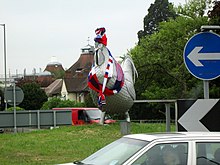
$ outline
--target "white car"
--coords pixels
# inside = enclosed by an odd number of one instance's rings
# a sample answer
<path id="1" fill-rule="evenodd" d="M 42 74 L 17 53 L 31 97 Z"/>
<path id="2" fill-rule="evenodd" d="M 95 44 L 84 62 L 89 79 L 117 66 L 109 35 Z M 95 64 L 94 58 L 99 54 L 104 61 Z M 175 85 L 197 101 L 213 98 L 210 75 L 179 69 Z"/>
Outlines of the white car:
<path id="1" fill-rule="evenodd" d="M 177 133 L 137 134 L 127 135 L 113 142 L 81 161 L 77 162 L 64 164 L 65 165 L 117 165 L 220 165 L 220 132 L 179 132 Z"/>

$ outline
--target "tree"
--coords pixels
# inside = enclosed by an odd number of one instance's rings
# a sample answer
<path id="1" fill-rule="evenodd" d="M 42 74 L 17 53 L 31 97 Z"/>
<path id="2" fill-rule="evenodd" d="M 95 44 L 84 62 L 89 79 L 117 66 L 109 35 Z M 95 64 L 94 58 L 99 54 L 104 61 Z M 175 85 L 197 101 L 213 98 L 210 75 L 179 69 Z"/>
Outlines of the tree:
<path id="1" fill-rule="evenodd" d="M 159 23 L 160 21 L 157 22 L 156 27 L 157 31 L 152 34 L 150 31 L 148 37 L 143 38 L 135 48 L 131 50 L 131 53 L 140 76 L 136 84 L 137 97 L 140 99 L 144 98 L 148 98 L 155 99 L 195 97 L 195 93 L 189 92 L 201 87 L 200 83 L 187 71 L 183 62 L 182 56 L 185 44 L 194 34 L 199 32 L 202 25 L 208 24 L 208 18 L 204 16 L 205 10 L 210 6 L 210 0 L 190 0 L 187 4 L 182 6 L 178 6 L 175 10 L 179 17 L 174 17 L 176 14 L 172 14 L 174 19 L 165 20 L 161 19 L 156 19 L 164 22 Z M 160 6 L 159 2 L 164 5 L 164 4 L 168 5 L 168 1 L 159 1 L 155 0 L 155 4 L 151 5 L 149 9 L 149 13 L 144 19 L 150 18 L 153 20 L 155 20 L 151 13 L 156 13 L 163 10 L 158 10 Z M 144 26 L 148 27 L 149 22 L 145 21 Z M 171 16 L 173 11 L 171 7 L 169 11 Z M 196 93 L 199 95 L 201 93 Z"/>
<path id="2" fill-rule="evenodd" d="M 192 35 L 200 31 L 201 25 L 207 24 L 207 18 L 204 17 L 192 19 L 189 18 L 179 17 L 174 20 L 171 20 L 167 22 L 162 22 L 159 27 L 160 31 L 142 40 L 131 52 L 133 58 L 136 66 L 139 73 L 139 78 L 135 86 L 137 91 L 137 97 L 141 98 L 156 99 L 161 99 L 184 98 L 189 97 L 189 90 L 198 83 L 186 69 L 183 60 L 182 56 L 185 45 Z"/>
<path id="3" fill-rule="evenodd" d="M 137 99 L 174 99 L 197 98 L 201 98 L 203 93 L 202 90 L 202 82 L 191 75 L 186 68 L 183 59 L 183 53 L 185 45 L 190 38 L 196 33 L 200 32 L 200 27 L 203 25 L 208 23 L 207 17 L 200 17 L 192 19 L 185 17 L 178 17 L 174 20 L 172 20 L 165 22 L 161 22 L 159 25 L 159 31 L 147 37 L 142 39 L 140 43 L 134 47 L 131 51 L 132 57 L 138 72 L 139 76 L 135 84 Z M 138 118 L 137 114 L 142 114 L 142 117 L 149 119 L 153 117 L 159 119 L 165 116 L 160 112 L 164 111 L 164 106 L 162 105 L 149 104 L 149 105 L 145 107 L 145 111 L 141 113 L 141 110 L 137 108 L 131 110 L 131 114 L 136 115 Z"/>
<path id="4" fill-rule="evenodd" d="M 60 79 L 64 78 L 65 74 L 65 71 L 63 70 L 59 70 L 52 72 L 54 74 L 55 78 L 56 79 Z"/>
<path id="5" fill-rule="evenodd" d="M 168 18 L 175 18 L 176 16 L 175 12 L 173 9 L 173 5 L 166 0 L 155 0 L 154 4 L 151 4 L 150 8 L 148 9 L 148 13 L 144 18 L 144 30 L 140 30 L 138 33 L 139 42 L 141 41 L 139 40 L 145 36 L 150 35 L 157 31 L 158 31 L 158 26 L 160 22 L 167 21 L 170 19 Z"/>
<path id="6" fill-rule="evenodd" d="M 214 1 L 213 3 L 214 5 L 211 11 L 210 9 L 208 12 L 208 17 L 210 18 L 209 23 L 210 21 L 210 24 L 216 25 L 220 25 L 220 1 Z"/>
<path id="7" fill-rule="evenodd" d="M 213 6 L 212 10 L 210 10 L 208 11 L 209 23 L 211 25 L 220 25 L 220 1 L 215 1 L 213 2 Z M 212 94 L 212 98 L 219 98 L 220 96 L 220 87 L 219 89 L 218 84 L 220 84 L 220 78 L 217 78 L 211 81 L 210 82 L 210 87 L 211 87 L 209 92 Z M 220 30 L 212 30 L 216 33 L 220 34 Z"/>
<path id="8" fill-rule="evenodd" d="M 26 83 L 21 86 L 20 86 L 24 93 L 24 98 L 23 102 L 19 105 L 20 107 L 25 109 L 26 110 L 37 110 L 41 108 L 43 104 L 43 103 L 47 101 L 47 97 L 45 92 L 40 87 L 37 83 L 33 82 L 34 83 Z"/>
<path id="9" fill-rule="evenodd" d="M 194 99 L 203 97 L 203 92 L 202 81 L 197 79 L 188 72 L 185 66 L 182 55 L 184 50 L 185 45 L 190 38 L 195 34 L 199 32 L 202 25 L 209 25 L 208 19 L 209 18 L 203 15 L 209 6 L 210 2 L 209 0 L 191 0 L 186 5 L 175 8 L 178 17 L 164 21 L 158 24 L 156 30 L 152 34 L 142 38 L 139 42 L 131 51 L 132 57 L 140 77 L 136 81 L 135 87 L 137 96 L 137 99 L 179 99 L 192 98 Z M 165 109 L 161 105 L 149 104 L 144 107 L 144 111 L 140 108 L 136 107 L 131 109 L 131 118 L 140 118 L 140 113 L 142 118 L 149 119 L 159 119 L 164 116 L 160 112 Z M 210 83 L 210 97 L 220 97 L 220 89 L 217 87 L 219 83 L 215 83 L 216 79 Z"/>
<path id="10" fill-rule="evenodd" d="M 178 15 L 191 18 L 194 19 L 192 18 L 203 17 L 205 14 L 206 10 L 210 8 L 211 0 L 189 0 L 188 3 L 187 3 L 182 6 L 180 5 L 176 8 L 174 9 L 177 11 Z"/>
<path id="11" fill-rule="evenodd" d="M 0 111 L 3 111 L 5 108 L 4 95 L 3 88 L 0 87 L 0 105 L 1 103 L 0 107 Z"/>

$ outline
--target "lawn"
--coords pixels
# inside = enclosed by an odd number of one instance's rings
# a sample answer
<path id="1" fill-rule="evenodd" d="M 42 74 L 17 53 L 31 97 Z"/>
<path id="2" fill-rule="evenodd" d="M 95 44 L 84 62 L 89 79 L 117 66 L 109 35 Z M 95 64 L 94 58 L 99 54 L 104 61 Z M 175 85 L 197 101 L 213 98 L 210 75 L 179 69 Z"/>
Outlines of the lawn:
<path id="1" fill-rule="evenodd" d="M 120 127 L 119 123 L 115 123 L 115 124 L 103 126 L 97 125 L 71 126 L 66 127 L 62 127 L 55 129 L 38 130 L 26 133 L 8 134 L 0 134 L 0 164 L 7 165 L 12 165 L 53 164 L 64 163 L 68 162 L 72 162 L 76 160 L 80 160 L 86 157 L 97 150 L 122 136 L 120 132 Z M 131 133 L 163 132 L 165 132 L 165 124 L 145 124 L 131 123 Z M 171 129 L 174 130 L 174 125 Z"/>

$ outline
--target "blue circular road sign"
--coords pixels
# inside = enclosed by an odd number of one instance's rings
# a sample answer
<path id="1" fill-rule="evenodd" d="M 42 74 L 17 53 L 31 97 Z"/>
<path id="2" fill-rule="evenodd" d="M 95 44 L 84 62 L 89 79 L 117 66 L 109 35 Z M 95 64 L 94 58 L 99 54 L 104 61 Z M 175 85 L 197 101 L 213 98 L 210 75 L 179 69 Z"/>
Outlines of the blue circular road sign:
<path id="1" fill-rule="evenodd" d="M 201 79 L 202 80 L 211 80 L 216 78 L 220 76 L 220 36 L 214 33 L 210 32 L 202 32 L 197 34 L 190 38 L 190 39 L 185 46 L 184 52 L 183 56 L 185 64 L 190 73 L 197 78 Z"/>

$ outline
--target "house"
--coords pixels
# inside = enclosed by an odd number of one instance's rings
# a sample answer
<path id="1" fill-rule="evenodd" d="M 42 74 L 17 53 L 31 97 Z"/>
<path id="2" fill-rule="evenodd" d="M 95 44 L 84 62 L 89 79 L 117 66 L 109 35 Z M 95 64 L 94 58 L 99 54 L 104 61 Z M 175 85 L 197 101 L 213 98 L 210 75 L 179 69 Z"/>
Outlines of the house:
<path id="1" fill-rule="evenodd" d="M 62 77 L 62 73 L 64 76 L 65 70 L 63 68 L 62 64 L 57 61 L 56 57 L 53 56 L 51 59 L 51 60 L 47 65 L 43 72 L 42 73 L 41 69 L 39 73 L 36 72 L 36 68 L 35 70 L 34 68 L 32 74 L 26 74 L 26 70 L 24 70 L 24 75 L 20 78 L 16 78 L 17 84 L 20 84 L 28 82 L 35 82 L 39 84 L 42 89 L 45 89 L 47 87 L 57 79 Z"/>
<path id="2" fill-rule="evenodd" d="M 49 97 L 59 97 L 63 99 L 75 100 L 79 102 L 83 102 L 85 101 L 85 97 L 89 92 L 87 81 L 88 74 L 90 70 L 93 63 L 94 55 L 94 47 L 88 44 L 86 47 L 82 48 L 82 52 L 79 58 L 76 63 L 73 64 L 70 68 L 65 71 L 65 74 L 63 79 L 58 79 L 56 80 L 45 89 L 46 93 Z"/>

